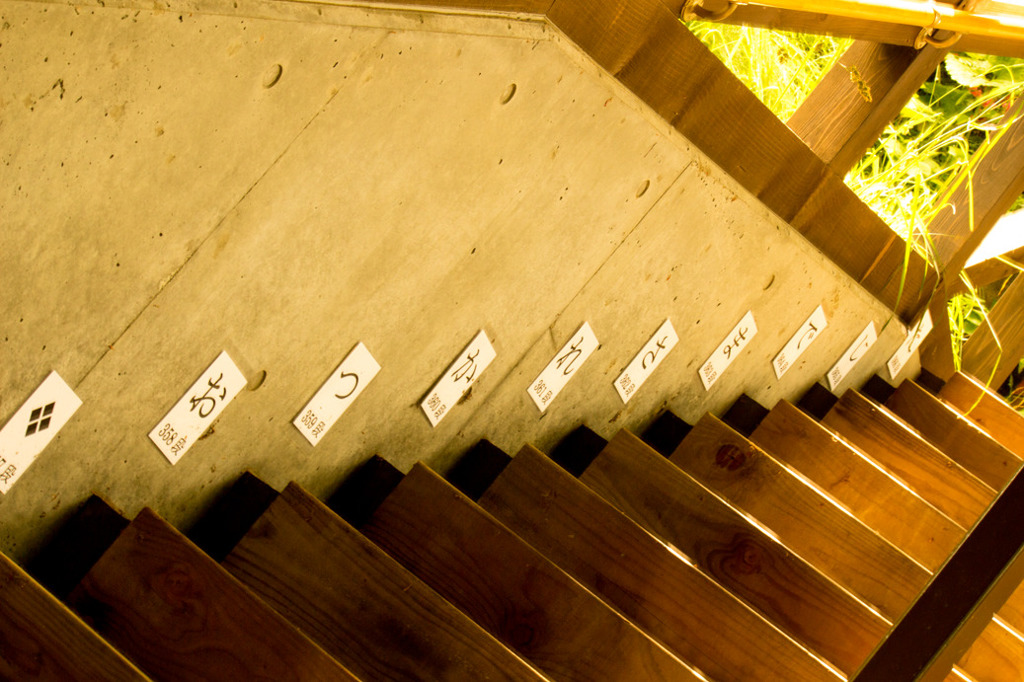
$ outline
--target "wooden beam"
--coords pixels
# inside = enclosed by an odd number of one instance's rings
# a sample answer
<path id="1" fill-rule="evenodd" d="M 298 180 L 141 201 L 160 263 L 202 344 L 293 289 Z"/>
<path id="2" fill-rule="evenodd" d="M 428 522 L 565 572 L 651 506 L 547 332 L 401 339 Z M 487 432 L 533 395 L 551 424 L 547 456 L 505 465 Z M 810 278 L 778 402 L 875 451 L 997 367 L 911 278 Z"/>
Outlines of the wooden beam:
<path id="1" fill-rule="evenodd" d="M 1002 384 L 1024 356 L 1024 278 L 1019 277 L 1010 284 L 988 315 L 988 323 L 980 326 L 971 336 L 964 345 L 961 367 L 963 371 L 996 387 Z"/>
<path id="2" fill-rule="evenodd" d="M 939 65 L 947 50 L 927 47 L 919 51 L 909 47 L 862 41 L 856 41 L 818 84 L 789 120 L 788 125 L 837 175 L 844 176 L 876 141 L 884 129 L 899 113 L 925 80 Z"/>
<path id="3" fill-rule="evenodd" d="M 982 261 L 966 268 L 964 272 L 970 282 L 976 289 L 999 281 L 1024 270 L 1024 246 L 1004 254 Z M 947 293 L 951 296 L 968 292 L 967 285 L 959 277 L 955 283 L 951 280 L 947 282 Z"/>

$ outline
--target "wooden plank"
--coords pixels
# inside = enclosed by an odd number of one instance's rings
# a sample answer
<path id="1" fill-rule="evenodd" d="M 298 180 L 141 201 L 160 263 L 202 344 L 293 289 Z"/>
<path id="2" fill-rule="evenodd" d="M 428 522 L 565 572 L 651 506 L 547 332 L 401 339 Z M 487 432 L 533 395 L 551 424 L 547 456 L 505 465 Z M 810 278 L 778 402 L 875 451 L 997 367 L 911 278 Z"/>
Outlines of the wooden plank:
<path id="1" fill-rule="evenodd" d="M 1024 246 L 1008 252 L 998 257 L 990 258 L 965 268 L 964 272 L 971 283 L 977 289 L 1000 281 L 1021 271 L 1024 267 Z M 947 293 L 951 296 L 969 291 L 966 285 L 962 280 L 958 279 L 954 282 L 950 280 L 947 284 Z M 1016 266 L 1006 263 L 1004 259 L 1016 264 Z"/>
<path id="2" fill-rule="evenodd" d="M 1003 623 L 998 618 L 994 618 L 967 652 L 956 665 L 972 677 L 987 682 L 1018 682 L 1024 678 L 1024 639 Z"/>
<path id="3" fill-rule="evenodd" d="M 34 680 L 60 682 L 105 680 L 110 681 L 147 680 L 147 677 L 6 556 L 0 554 L 0 640 L 0 678 L 7 680 Z"/>
<path id="4" fill-rule="evenodd" d="M 292 482 L 254 525 L 222 563 L 235 577 L 361 679 L 446 680 L 539 680 L 543 677 L 312 496 Z"/>
<path id="5" fill-rule="evenodd" d="M 929 571 L 882 538 L 826 494 L 798 476 L 711 414 L 705 414 L 669 459 L 698 481 L 771 529 L 783 544 L 803 557 L 819 570 L 880 610 L 885 617 L 896 620 L 923 589 L 931 576 Z"/>
<path id="6" fill-rule="evenodd" d="M 846 51 L 839 62 L 821 80 L 788 121 L 789 126 L 838 176 L 844 176 L 864 155 L 880 136 L 885 127 L 894 119 L 931 73 L 938 67 L 947 51 L 929 47 L 919 50 L 913 48 L 866 41 L 855 41 Z"/>
<path id="7" fill-rule="evenodd" d="M 911 490 L 901 481 L 854 447 L 840 439 L 788 402 L 780 401 L 750 438 L 753 442 L 798 471 L 841 503 L 862 521 L 929 569 L 934 571 L 944 562 L 964 536 L 965 530 Z"/>
<path id="8" fill-rule="evenodd" d="M 836 680 L 838 676 L 788 637 L 606 502 L 537 450 L 526 445 L 480 499 L 481 506 L 551 560 L 685 660 L 690 661 L 705 674 L 721 682 L 745 682 L 752 679 L 807 680 Z M 817 652 L 849 673 L 856 669 L 873 647 L 872 639 L 848 631 L 847 636 L 823 643 Z"/>
<path id="9" fill-rule="evenodd" d="M 836 432 L 906 483 L 918 494 L 964 528 L 971 528 L 995 496 L 995 491 L 922 439 L 885 408 L 874 404 L 853 390 L 847 392 L 821 422 Z"/>
<path id="10" fill-rule="evenodd" d="M 904 243 L 788 127 L 774 116 L 730 71 L 678 21 L 678 16 L 659 0 L 617 0 L 593 4 L 582 0 L 555 0 L 548 13 L 549 19 L 588 54 L 784 220 L 788 221 L 834 262 L 905 319 L 911 319 L 925 298 L 917 282 L 925 280 L 924 260 L 911 253 L 908 279 L 915 283 L 902 298 L 898 297 L 899 278 L 904 262 Z M 841 219 L 842 229 L 834 224 Z"/>
<path id="11" fill-rule="evenodd" d="M 968 419 L 912 381 L 904 381 L 885 405 L 933 445 L 995 490 L 1002 490 L 1021 466 L 1021 458 L 1001 445 Z"/>
<path id="12" fill-rule="evenodd" d="M 637 629 L 424 465 L 417 464 L 380 506 L 361 531 L 486 630 L 556 680 L 699 680 L 691 669 Z"/>
<path id="13" fill-rule="evenodd" d="M 627 431 L 620 431 L 580 477 L 581 481 L 645 529 L 692 560 L 697 567 L 793 637 L 815 649 L 843 642 L 857 633 L 871 642 L 886 632 L 889 622 L 790 550 Z"/>
<path id="14" fill-rule="evenodd" d="M 1024 457 L 1024 417 L 1014 411 L 1002 398 L 975 379 L 962 373 L 957 373 L 951 377 L 938 393 L 940 398 L 950 404 L 984 430 L 996 440 L 1019 456 Z"/>
<path id="15" fill-rule="evenodd" d="M 127 654 L 154 679 L 168 680 L 247 679 L 301 680 L 321 679 L 352 680 L 357 679 L 238 583 L 218 565 L 151 510 L 144 508 L 90 571 L 68 599 L 73 608 L 105 638 Z"/>
<path id="16" fill-rule="evenodd" d="M 1018 277 L 1009 285 L 988 315 L 988 324 L 981 325 L 964 344 L 961 363 L 962 371 L 998 386 L 1004 383 L 1024 355 L 1024 278 Z"/>
<path id="17" fill-rule="evenodd" d="M 1019 633 L 1024 632 L 1024 582 L 1014 590 L 1014 591 L 1008 598 L 1004 605 L 997 612 L 1000 618 Z"/>

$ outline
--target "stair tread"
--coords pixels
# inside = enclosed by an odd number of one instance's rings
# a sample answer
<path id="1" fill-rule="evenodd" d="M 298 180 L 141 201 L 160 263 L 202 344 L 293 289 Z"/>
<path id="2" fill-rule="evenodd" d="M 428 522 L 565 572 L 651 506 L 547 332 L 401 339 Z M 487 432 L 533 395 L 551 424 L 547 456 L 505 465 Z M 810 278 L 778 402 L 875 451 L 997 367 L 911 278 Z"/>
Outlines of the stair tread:
<path id="1" fill-rule="evenodd" d="M 889 622 L 741 515 L 628 431 L 620 431 L 581 476 L 579 480 L 653 535 L 690 558 L 698 568 L 799 641 L 818 652 L 844 640 L 876 642 L 889 630 Z"/>
<path id="2" fill-rule="evenodd" d="M 906 483 L 917 493 L 964 528 L 970 528 L 987 508 L 995 496 L 995 491 L 922 439 L 885 408 L 875 404 L 854 391 L 847 391 L 842 398 L 822 420 L 822 424 L 836 432 Z"/>
<path id="3" fill-rule="evenodd" d="M 995 440 L 987 433 L 957 411 L 911 381 L 904 381 L 884 404 L 933 445 L 995 490 L 1001 490 L 1021 467 L 1021 458 Z"/>
<path id="4" fill-rule="evenodd" d="M 292 482 L 275 500 L 224 560 L 223 565 L 244 584 L 359 677 L 366 679 L 441 680 L 536 680 L 544 678 L 310 494 Z"/>
<path id="5" fill-rule="evenodd" d="M 772 530 L 782 542 L 824 573 L 876 607 L 889 619 L 896 620 L 927 584 L 931 573 L 884 539 L 807 481 L 799 478 L 765 452 L 711 414 L 705 414 L 668 459 L 697 480 Z"/>
<path id="6" fill-rule="evenodd" d="M 1024 676 L 1024 640 L 1021 636 L 1005 626 L 996 619 L 992 619 L 969 649 L 956 665 L 970 676 L 985 682 L 1019 682 Z"/>
<path id="7" fill-rule="evenodd" d="M 1011 594 L 1003 606 L 998 610 L 998 614 L 1001 618 L 1018 632 L 1024 634 L 1024 583 L 1021 583 Z"/>
<path id="8" fill-rule="evenodd" d="M 956 408 L 969 419 L 983 429 L 996 440 L 1020 457 L 1024 458 L 1024 417 L 1007 405 L 1004 400 L 984 386 L 984 384 L 965 374 L 957 373 L 950 378 L 938 393 L 938 397 Z"/>
<path id="9" fill-rule="evenodd" d="M 0 589 L 4 597 L 0 600 L 0 678 L 12 680 L 51 680 L 55 682 L 74 681 L 91 682 L 99 679 L 112 681 L 149 679 L 130 662 L 5 555 L 0 554 Z"/>
<path id="10" fill-rule="evenodd" d="M 319 679 L 353 680 L 357 679 L 242 586 L 223 569 L 149 508 L 142 510 L 72 592 L 69 601 L 73 608 L 105 638 L 123 651 L 156 680 L 218 679 L 227 680 L 252 679 L 298 680 Z"/>
<path id="11" fill-rule="evenodd" d="M 361 531 L 493 635 L 556 680 L 700 680 L 691 669 L 594 596 L 427 467 L 418 463 L 376 510 Z"/>
<path id="12" fill-rule="evenodd" d="M 938 569 L 964 537 L 965 530 L 856 448 L 837 437 L 793 405 L 780 400 L 750 437 L 753 442 L 798 471 L 841 503 L 863 522 L 932 571 Z"/>
<path id="13" fill-rule="evenodd" d="M 610 505 L 535 448 L 525 446 L 481 497 L 479 504 L 544 555 L 676 653 L 719 682 L 761 679 L 839 680 L 839 676 L 752 610 Z M 830 642 L 828 657 L 850 674 L 870 652 L 875 642 L 847 636 Z"/>

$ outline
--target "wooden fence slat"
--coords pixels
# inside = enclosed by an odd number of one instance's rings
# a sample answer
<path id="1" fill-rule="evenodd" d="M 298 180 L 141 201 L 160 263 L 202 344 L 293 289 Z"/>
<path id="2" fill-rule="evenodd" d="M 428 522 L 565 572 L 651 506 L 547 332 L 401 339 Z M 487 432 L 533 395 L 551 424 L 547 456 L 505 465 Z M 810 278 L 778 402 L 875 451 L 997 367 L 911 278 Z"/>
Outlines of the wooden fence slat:
<path id="1" fill-rule="evenodd" d="M 362 532 L 500 641 L 529 660 L 553 678 L 563 680 L 685 680 L 695 682 L 699 679 L 685 664 L 658 645 L 425 466 L 417 463 L 362 528 Z"/>
<path id="2" fill-rule="evenodd" d="M 995 491 L 926 442 L 883 407 L 876 405 L 855 391 L 849 390 L 823 419 L 822 424 L 835 431 L 910 486 L 914 491 L 964 528 L 971 528 L 995 496 Z"/>
<path id="3" fill-rule="evenodd" d="M 933 445 L 995 490 L 1001 490 L 1021 466 L 1021 458 L 1001 445 L 969 420 L 915 383 L 908 380 L 902 383 L 885 405 Z"/>
<path id="4" fill-rule="evenodd" d="M 1004 446 L 1024 459 L 1024 416 L 1017 413 L 1000 397 L 975 379 L 962 373 L 957 373 L 950 378 L 938 393 L 940 398 L 953 406 Z"/>
<path id="5" fill-rule="evenodd" d="M 879 609 L 887 617 L 895 621 L 923 589 L 931 575 L 929 571 L 882 538 L 822 492 L 796 476 L 765 452 L 710 414 L 705 414 L 682 441 L 669 460 L 697 480 L 764 524 L 776 534 L 782 543 L 806 559 L 819 570 Z"/>
<path id="6" fill-rule="evenodd" d="M 223 567 L 361 679 L 446 680 L 541 680 L 539 674 L 312 496 L 293 483 L 282 492 L 223 561 Z"/>
<path id="7" fill-rule="evenodd" d="M 34 680 L 58 682 L 129 681 L 142 681 L 148 678 L 5 555 L 0 555 L 0 678 L 8 680 Z"/>
<path id="8" fill-rule="evenodd" d="M 620 431 L 580 477 L 581 481 L 645 529 L 691 559 L 697 567 L 769 619 L 779 627 L 814 650 L 825 650 L 839 642 L 855 651 L 885 635 L 890 623 L 740 514 L 629 432 Z"/>
<path id="9" fill-rule="evenodd" d="M 838 679 L 836 675 L 772 625 L 642 529 L 537 450 L 526 445 L 480 498 L 480 505 L 550 559 L 669 648 L 715 680 L 743 682 L 757 678 L 813 680 Z M 870 641 L 844 639 L 832 643 L 828 652 L 817 651 L 850 673 L 870 653 Z"/>
<path id="10" fill-rule="evenodd" d="M 787 401 L 780 401 L 750 437 L 753 442 L 798 471 L 840 502 L 862 521 L 932 571 L 937 570 L 964 536 L 965 530 L 911 490 L 905 484 L 854 447 L 839 438 Z"/>
<path id="11" fill-rule="evenodd" d="M 105 638 L 131 657 L 155 680 L 251 679 L 298 680 L 322 679 L 345 680 L 357 679 L 253 595 L 187 539 L 148 508 L 141 511 L 69 596 L 70 605 Z"/>
<path id="12" fill-rule="evenodd" d="M 1009 285 L 988 315 L 988 324 L 981 325 L 964 344 L 961 363 L 962 371 L 987 381 L 991 379 L 992 386 L 1002 385 L 1024 356 L 1024 278 L 1018 277 Z"/>
<path id="13" fill-rule="evenodd" d="M 1024 633 L 1024 584 L 1023 582 L 1008 598 L 1004 605 L 998 610 L 997 615 L 1004 621 L 1019 633 Z"/>

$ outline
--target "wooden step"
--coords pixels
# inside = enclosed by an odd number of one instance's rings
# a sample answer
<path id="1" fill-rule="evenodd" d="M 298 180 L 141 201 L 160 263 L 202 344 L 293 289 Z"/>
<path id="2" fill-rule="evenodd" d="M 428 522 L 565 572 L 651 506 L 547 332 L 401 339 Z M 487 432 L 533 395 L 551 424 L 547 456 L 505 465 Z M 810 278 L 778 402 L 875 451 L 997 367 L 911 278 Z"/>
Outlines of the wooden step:
<path id="1" fill-rule="evenodd" d="M 930 570 L 938 569 L 963 538 L 965 530 L 911 490 L 902 482 L 857 449 L 841 439 L 790 403 L 780 400 L 752 434 L 750 440 L 777 459 L 796 470 L 842 504 L 863 522 Z"/>
<path id="2" fill-rule="evenodd" d="M 146 676 L 4 554 L 0 555 L 0 678 L 7 680 L 34 680 L 60 682 L 76 681 L 91 682 L 98 680 L 112 681 L 147 680 Z"/>
<path id="3" fill-rule="evenodd" d="M 958 661 L 957 666 L 970 676 L 982 682 L 1018 682 L 1024 678 L 1024 638 L 1004 623 L 998 617 L 993 619 L 963 657 Z"/>
<path id="4" fill-rule="evenodd" d="M 368 680 L 392 679 L 433 681 L 446 680 L 539 680 L 543 677 L 312 496 L 293 483 L 280 494 L 224 560 L 223 565 L 245 585 L 360 678 Z"/>
<path id="5" fill-rule="evenodd" d="M 744 682 L 754 679 L 805 680 L 837 680 L 839 676 L 771 624 L 610 505 L 536 449 L 526 445 L 480 498 L 479 504 L 524 540 L 671 650 L 718 682 Z M 819 651 L 848 673 L 854 671 L 870 651 L 873 643 L 843 638 L 829 643 L 828 652 Z"/>
<path id="6" fill-rule="evenodd" d="M 427 467 L 418 463 L 379 506 L 361 531 L 499 640 L 556 680 L 700 680 L 691 669 L 594 596 Z"/>
<path id="7" fill-rule="evenodd" d="M 96 563 L 68 599 L 71 605 L 98 633 L 128 655 L 155 680 L 236 680 L 259 679 L 288 680 L 353 680 L 357 679 L 247 590 L 218 565 L 151 510 L 144 508 Z"/>
<path id="8" fill-rule="evenodd" d="M 820 572 L 634 436 L 623 429 L 611 440 L 582 474 L 579 480 L 659 539 L 689 558 L 697 567 L 793 637 L 815 651 L 825 652 L 842 645 L 857 653 L 871 647 L 885 635 L 891 623 Z"/>
<path id="9" fill-rule="evenodd" d="M 1008 624 L 1018 632 L 1024 633 L 1024 583 L 1022 583 L 1011 594 L 1005 603 L 998 611 L 999 616 Z"/>
<path id="10" fill-rule="evenodd" d="M 974 423 L 912 381 L 903 382 L 884 405 L 913 428 L 933 445 L 995 490 L 1001 491 L 1021 466 L 1021 458 L 1002 445 Z"/>
<path id="11" fill-rule="evenodd" d="M 1024 418 L 1014 410 L 999 396 L 972 377 L 958 372 L 939 390 L 938 397 L 954 407 L 1005 447 L 1024 459 Z"/>
<path id="12" fill-rule="evenodd" d="M 879 609 L 884 616 L 895 621 L 918 595 L 930 578 L 930 572 L 877 534 L 808 481 L 797 476 L 755 445 L 711 414 L 705 414 L 683 440 L 669 459 L 695 479 L 768 527 L 783 543 L 825 574 Z"/>
<path id="13" fill-rule="evenodd" d="M 855 391 L 849 390 L 822 420 L 822 424 L 836 432 L 906 483 L 918 494 L 963 527 L 970 528 L 985 510 L 995 496 L 995 491 L 925 441 L 885 408 L 877 405 Z"/>

